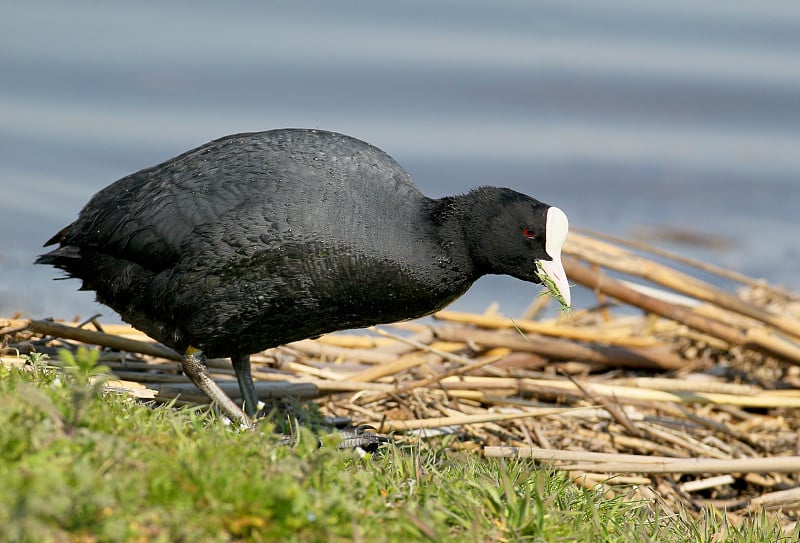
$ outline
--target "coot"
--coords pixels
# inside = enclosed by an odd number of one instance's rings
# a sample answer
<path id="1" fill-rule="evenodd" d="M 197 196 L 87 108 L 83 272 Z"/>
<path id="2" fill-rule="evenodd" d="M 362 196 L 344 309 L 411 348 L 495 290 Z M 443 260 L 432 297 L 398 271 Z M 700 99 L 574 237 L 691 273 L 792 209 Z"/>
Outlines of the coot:
<path id="1" fill-rule="evenodd" d="M 257 399 L 250 372 L 249 354 L 282 344 L 332 331 L 423 316 L 444 307 L 464 293 L 483 274 L 505 274 L 538 284 L 537 267 L 544 271 L 569 304 L 569 288 L 559 255 L 568 230 L 567 217 L 561 210 L 509 189 L 483 186 L 463 195 L 432 199 L 423 195 L 406 172 L 385 152 L 360 140 L 337 133 L 301 128 L 229 135 L 121 179 L 95 194 L 76 219 L 44 245 L 60 244 L 35 262 L 53 265 L 82 280 L 82 290 L 94 290 L 98 301 L 113 308 L 129 323 L 183 354 L 182 366 L 188 377 L 230 416 L 249 425 L 250 419 L 208 376 L 203 357 L 231 357 L 248 416 L 256 412 Z"/>

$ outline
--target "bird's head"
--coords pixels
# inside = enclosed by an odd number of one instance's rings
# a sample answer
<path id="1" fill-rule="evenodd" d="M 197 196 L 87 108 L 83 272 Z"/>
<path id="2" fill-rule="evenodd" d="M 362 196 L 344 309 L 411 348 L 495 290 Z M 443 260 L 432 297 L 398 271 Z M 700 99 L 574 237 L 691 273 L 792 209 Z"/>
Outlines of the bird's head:
<path id="1" fill-rule="evenodd" d="M 569 223 L 566 215 L 559 207 L 550 206 L 520 193 L 507 189 L 485 189 L 478 189 L 477 199 L 482 203 L 475 202 L 483 212 L 473 214 L 476 218 L 470 226 L 472 230 L 471 253 L 481 272 L 492 274 L 506 274 L 527 281 L 544 284 L 563 305 L 569 306 L 571 300 L 569 283 L 561 260 L 561 252 L 568 233 Z"/>

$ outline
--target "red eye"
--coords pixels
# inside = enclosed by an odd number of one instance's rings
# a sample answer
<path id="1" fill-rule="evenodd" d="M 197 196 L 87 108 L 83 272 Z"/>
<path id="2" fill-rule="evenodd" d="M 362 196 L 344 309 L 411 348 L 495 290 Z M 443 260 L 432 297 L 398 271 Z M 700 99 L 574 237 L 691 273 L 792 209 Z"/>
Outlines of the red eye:
<path id="1" fill-rule="evenodd" d="M 535 238 L 535 234 L 532 230 L 527 227 L 524 227 L 523 230 L 524 237 L 525 236 L 529 238 Z"/>

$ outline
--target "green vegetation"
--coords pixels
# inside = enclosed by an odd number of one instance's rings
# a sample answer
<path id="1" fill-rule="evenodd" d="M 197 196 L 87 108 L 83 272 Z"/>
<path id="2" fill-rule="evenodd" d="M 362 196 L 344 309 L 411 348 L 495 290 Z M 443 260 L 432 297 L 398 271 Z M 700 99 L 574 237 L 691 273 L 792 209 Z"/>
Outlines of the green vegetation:
<path id="1" fill-rule="evenodd" d="M 547 295 L 559 302 L 562 311 L 571 311 L 571 308 L 556 284 L 544 270 L 541 266 L 541 263 L 537 261 L 536 266 L 536 270 L 535 272 L 541 283 L 546 289 L 542 293 L 543 295 Z"/>
<path id="2" fill-rule="evenodd" d="M 764 516 L 740 527 L 729 526 L 722 515 L 709 511 L 697 521 L 684 514 L 670 514 L 648 503 L 605 498 L 573 484 L 560 473 L 523 461 L 492 461 L 473 455 L 456 456 L 427 448 L 392 449 L 369 457 L 336 450 L 332 442 L 319 448 L 315 437 L 303 433 L 296 448 L 277 446 L 269 428 L 259 432 L 240 431 L 203 412 L 191 409 L 150 408 L 124 396 L 102 392 L 103 368 L 95 365 L 96 355 L 85 349 L 75 355 L 63 353 L 64 371 L 49 369 L 41 357 L 33 357 L 27 370 L 0 368 L 0 540 L 24 542 L 187 541 L 454 541 L 621 542 L 635 541 L 700 542 L 774 542 L 783 540 L 778 524 Z"/>

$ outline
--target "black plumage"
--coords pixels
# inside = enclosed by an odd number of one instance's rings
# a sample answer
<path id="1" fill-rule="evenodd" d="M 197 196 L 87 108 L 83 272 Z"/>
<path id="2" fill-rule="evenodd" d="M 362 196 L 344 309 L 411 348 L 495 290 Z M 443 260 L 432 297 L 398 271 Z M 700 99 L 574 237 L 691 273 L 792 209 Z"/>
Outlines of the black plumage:
<path id="1" fill-rule="evenodd" d="M 191 379 L 232 415 L 230 399 L 219 397 L 205 371 L 200 354 L 232 358 L 248 413 L 254 413 L 255 396 L 249 371 L 249 354 L 280 344 L 333 331 L 422 316 L 443 307 L 464 293 L 478 277 L 494 272 L 537 283 L 536 262 L 555 262 L 560 270 L 560 250 L 567 227 L 563 212 L 510 189 L 482 187 L 460 196 L 431 199 L 419 192 L 412 180 L 392 158 L 375 147 L 348 136 L 319 130 L 284 129 L 226 136 L 156 166 L 125 177 L 97 193 L 74 221 L 46 243 L 60 246 L 38 258 L 37 263 L 51 264 L 84 281 L 81 288 L 96 291 L 98 301 L 112 307 L 128 322 L 184 355 L 184 368 Z M 557 228 L 549 225 L 555 209 Z"/>

